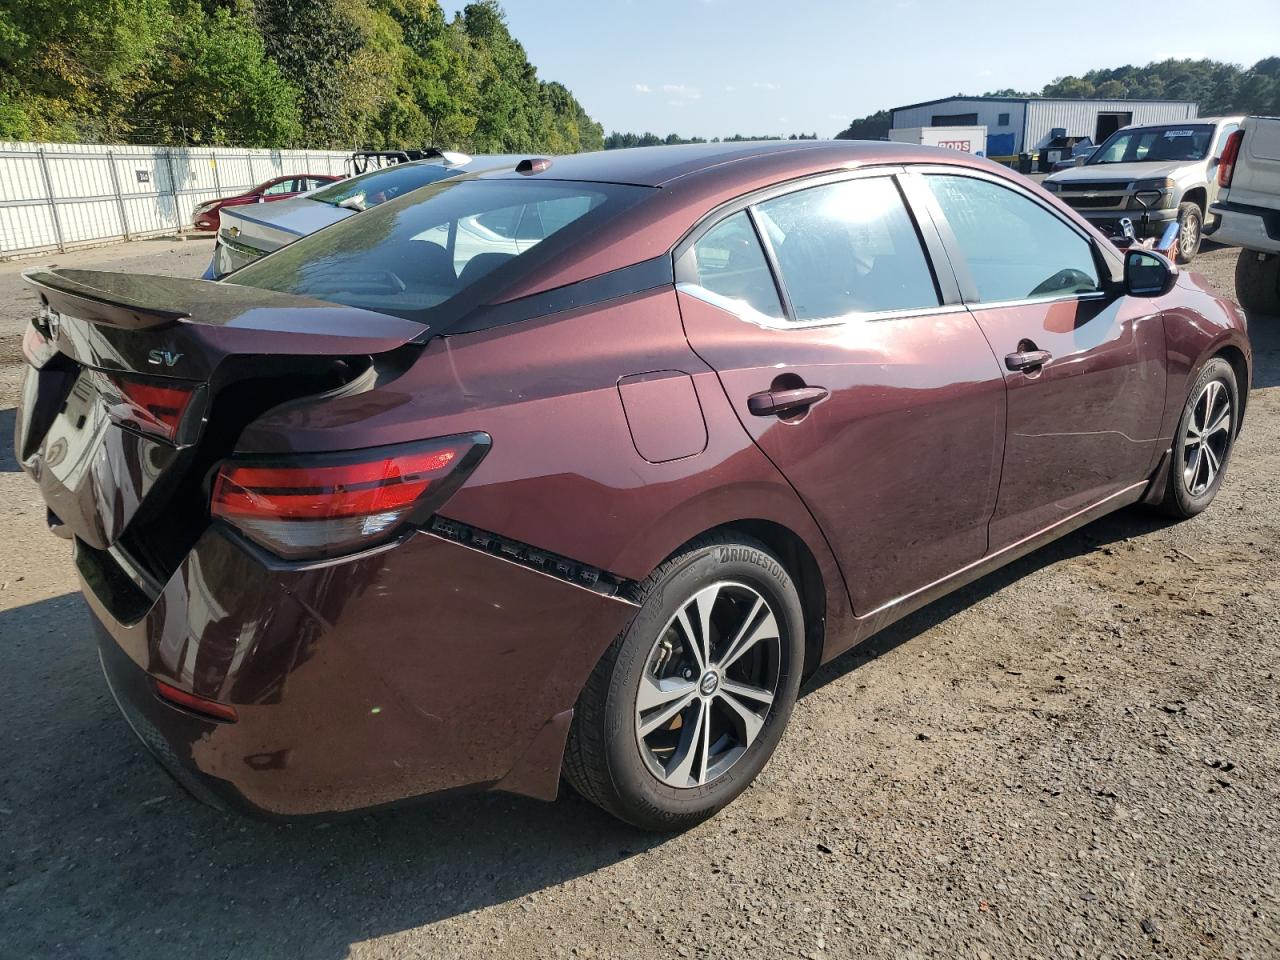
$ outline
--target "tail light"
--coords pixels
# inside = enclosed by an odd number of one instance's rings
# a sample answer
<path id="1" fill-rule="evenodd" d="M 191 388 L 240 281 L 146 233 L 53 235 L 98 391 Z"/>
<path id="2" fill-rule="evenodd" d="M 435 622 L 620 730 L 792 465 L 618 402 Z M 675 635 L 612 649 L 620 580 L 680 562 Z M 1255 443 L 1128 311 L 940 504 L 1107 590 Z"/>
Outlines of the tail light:
<path id="1" fill-rule="evenodd" d="M 1234 170 L 1245 131 L 1237 128 L 1229 137 L 1224 147 L 1218 167 L 1218 183 L 1220 187 L 1225 188 L 1230 186 L 1234 174 Z"/>
<path id="2" fill-rule="evenodd" d="M 290 560 L 328 557 L 360 550 L 390 540 L 407 526 L 423 523 L 449 498 L 486 454 L 491 442 L 487 434 L 477 433 L 400 446 L 376 448 L 349 453 L 268 460 L 233 459 L 223 462 L 213 484 L 211 511 L 261 547 Z"/>
<path id="3" fill-rule="evenodd" d="M 193 694 L 159 680 L 152 680 L 156 696 L 171 704 L 220 722 L 233 723 L 238 719 L 237 712 L 233 706 Z"/>
<path id="4" fill-rule="evenodd" d="M 194 396 L 196 384 L 187 385 L 179 381 L 166 381 L 162 383 L 110 373 L 107 378 L 115 389 L 116 396 L 107 398 L 109 415 L 119 423 L 169 441 L 176 440 L 184 416 Z"/>

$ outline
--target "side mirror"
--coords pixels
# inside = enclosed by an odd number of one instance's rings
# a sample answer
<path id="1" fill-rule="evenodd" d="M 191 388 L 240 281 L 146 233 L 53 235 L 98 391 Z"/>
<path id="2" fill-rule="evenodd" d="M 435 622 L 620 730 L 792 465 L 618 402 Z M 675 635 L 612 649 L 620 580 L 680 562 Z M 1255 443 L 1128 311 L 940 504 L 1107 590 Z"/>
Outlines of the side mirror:
<path id="1" fill-rule="evenodd" d="M 1178 269 L 1174 263 L 1160 254 L 1145 248 L 1131 248 L 1126 251 L 1124 261 L 1124 286 L 1126 295 L 1136 297 L 1157 297 L 1165 295 L 1171 291 L 1177 279 Z"/>

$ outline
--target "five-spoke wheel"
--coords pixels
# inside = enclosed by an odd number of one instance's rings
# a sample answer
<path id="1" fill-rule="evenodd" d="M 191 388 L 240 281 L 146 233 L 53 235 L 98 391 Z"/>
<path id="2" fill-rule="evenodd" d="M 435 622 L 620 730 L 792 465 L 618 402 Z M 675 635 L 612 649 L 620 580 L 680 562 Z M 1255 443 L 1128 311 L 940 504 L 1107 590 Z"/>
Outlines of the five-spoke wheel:
<path id="1" fill-rule="evenodd" d="M 1206 362 L 1191 388 L 1174 438 L 1171 467 L 1160 508 L 1174 517 L 1185 518 L 1198 514 L 1212 502 L 1222 482 L 1223 474 L 1238 430 L 1241 407 L 1235 369 L 1223 357 L 1215 357 Z"/>
<path id="2" fill-rule="evenodd" d="M 697 539 L 660 566 L 639 588 L 639 612 L 598 663 L 578 701 L 565 753 L 564 774 L 578 792 L 617 816 L 640 827 L 663 831 L 683 829 L 713 814 L 746 788 L 769 760 L 794 705 L 804 661 L 804 622 L 799 594 L 785 566 L 763 544 L 738 534 L 719 534 Z"/>
<path id="3" fill-rule="evenodd" d="M 1188 491 L 1193 497 L 1203 494 L 1215 480 L 1222 468 L 1230 442 L 1233 423 L 1231 397 L 1225 384 L 1213 378 L 1203 388 L 1193 405 L 1191 417 L 1187 424 L 1182 460 L 1183 477 Z"/>
<path id="4" fill-rule="evenodd" d="M 654 775 L 670 786 L 684 788 L 699 786 L 722 775 L 739 760 L 758 738 L 773 703 L 778 678 L 781 640 L 777 619 L 763 595 L 745 583 L 717 582 L 698 591 L 670 619 L 654 643 L 637 691 L 635 718 L 636 735 L 641 752 Z"/>

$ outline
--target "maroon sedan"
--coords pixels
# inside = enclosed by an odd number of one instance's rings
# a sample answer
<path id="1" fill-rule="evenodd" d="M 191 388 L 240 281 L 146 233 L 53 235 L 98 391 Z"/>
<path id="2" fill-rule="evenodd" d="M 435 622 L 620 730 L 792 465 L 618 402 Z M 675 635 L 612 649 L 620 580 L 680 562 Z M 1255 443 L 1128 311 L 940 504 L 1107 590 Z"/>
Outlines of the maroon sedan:
<path id="1" fill-rule="evenodd" d="M 342 179 L 344 177 L 325 174 L 297 174 L 278 177 L 264 182 L 241 194 L 204 202 L 196 206 L 193 212 L 193 224 L 197 230 L 216 232 L 220 227 L 219 211 L 225 206 L 236 206 L 287 199 Z"/>
<path id="2" fill-rule="evenodd" d="M 288 246 L 217 283 L 69 270 L 28 274 L 45 306 L 23 341 L 29 368 L 15 437 L 20 461 L 44 494 L 52 531 L 71 540 L 110 687 L 134 730 L 180 781 L 205 800 L 274 815 L 329 814 L 465 787 L 554 798 L 562 775 L 584 795 L 630 823 L 663 831 L 692 824 L 728 803 L 758 775 L 779 741 L 805 676 L 913 609 L 1103 514 L 1140 502 L 1184 518 L 1205 510 L 1219 489 L 1245 409 L 1252 357 L 1241 311 L 1153 251 L 1118 251 L 1076 214 L 1026 180 L 980 158 L 899 144 L 820 142 L 678 146 L 543 159 L 419 189 Z"/>

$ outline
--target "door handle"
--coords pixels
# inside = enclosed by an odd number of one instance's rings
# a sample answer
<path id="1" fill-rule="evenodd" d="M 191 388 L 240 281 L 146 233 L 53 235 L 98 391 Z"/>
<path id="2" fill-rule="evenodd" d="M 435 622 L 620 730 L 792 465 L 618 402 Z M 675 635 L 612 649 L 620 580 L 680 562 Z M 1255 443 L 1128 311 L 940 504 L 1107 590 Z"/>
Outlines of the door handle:
<path id="1" fill-rule="evenodd" d="M 1006 355 L 1005 360 L 1006 367 L 1011 371 L 1027 371 L 1041 367 L 1052 358 L 1051 352 L 1044 350 L 1035 349 L 1016 352 Z"/>
<path id="2" fill-rule="evenodd" d="M 800 411 L 829 396 L 829 392 L 826 388 L 817 386 L 808 386 L 791 389 L 759 392 L 748 396 L 748 408 L 751 414 L 758 416 L 776 416 Z"/>

